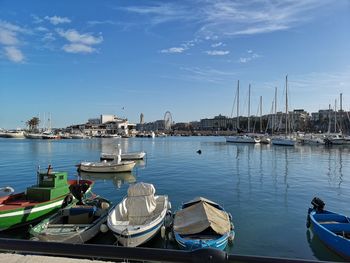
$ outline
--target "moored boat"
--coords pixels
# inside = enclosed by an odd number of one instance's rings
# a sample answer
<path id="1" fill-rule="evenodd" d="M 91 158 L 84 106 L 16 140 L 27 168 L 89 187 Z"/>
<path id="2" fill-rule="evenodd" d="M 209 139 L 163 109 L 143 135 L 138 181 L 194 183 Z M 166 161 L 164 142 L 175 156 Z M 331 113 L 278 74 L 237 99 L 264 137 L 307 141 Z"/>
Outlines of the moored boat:
<path id="1" fill-rule="evenodd" d="M 121 153 L 121 160 L 141 160 L 145 157 L 146 153 L 142 151 L 140 152 L 135 152 Z M 114 160 L 116 158 L 116 154 L 114 153 L 101 153 L 100 158 L 101 161 L 105 160 L 110 161 Z"/>
<path id="2" fill-rule="evenodd" d="M 59 242 L 72 243 L 76 244 L 85 242 L 97 235 L 100 230 L 103 231 L 107 230 L 106 225 L 104 230 L 101 225 L 106 222 L 109 208 L 111 203 L 102 197 L 96 196 L 86 199 L 82 198 L 80 189 L 76 189 L 76 191 L 72 191 L 74 197 L 79 200 L 77 204 L 63 208 L 55 214 L 50 217 L 45 219 L 35 226 L 30 229 L 30 234 L 41 241 Z"/>
<path id="3" fill-rule="evenodd" d="M 235 136 L 230 136 L 226 137 L 226 142 L 231 143 L 258 143 L 260 142 L 259 138 L 256 138 L 252 136 L 248 135 L 233 135 Z"/>
<path id="4" fill-rule="evenodd" d="M 319 198 L 315 197 L 311 203 L 314 207 L 309 208 L 308 212 L 307 227 L 312 227 L 313 231 L 324 244 L 331 249 L 341 256 L 349 260 L 350 258 L 350 218 L 346 216 L 336 213 L 330 211 L 324 210 L 325 203 Z"/>
<path id="5" fill-rule="evenodd" d="M 144 243 L 154 237 L 163 225 L 167 213 L 170 208 L 170 203 L 167 195 L 155 195 L 155 189 L 152 184 L 142 183 L 138 183 L 130 186 L 128 190 L 128 195 L 109 212 L 107 223 L 108 227 L 116 237 L 118 242 L 122 245 L 128 247 L 135 247 Z"/>
<path id="6" fill-rule="evenodd" d="M 0 198 L 0 230 L 8 229 L 27 224 L 44 216 L 50 213 L 58 210 L 61 206 L 69 201 L 70 186 L 80 184 L 85 186 L 86 191 L 90 191 L 93 182 L 88 180 L 67 180 L 67 173 L 65 172 L 52 171 L 50 165 L 47 171 L 38 171 L 37 178 L 38 176 L 38 184 L 27 188 L 26 192 L 5 196 Z"/>
<path id="7" fill-rule="evenodd" d="M 101 162 L 81 162 L 78 166 L 78 170 L 80 171 L 87 172 L 104 173 L 129 172 L 133 169 L 134 165 L 135 167 L 135 162 L 133 161 L 113 161 L 111 162 L 103 161 Z"/>
<path id="8" fill-rule="evenodd" d="M 203 248 L 216 248 L 221 250 L 225 249 L 229 240 L 233 241 L 235 233 L 233 229 L 233 225 L 231 215 L 224 210 L 221 206 L 209 200 L 202 197 L 198 197 L 191 201 L 182 205 L 182 209 L 175 213 L 173 229 L 175 238 L 180 247 L 187 250 L 191 250 Z"/>

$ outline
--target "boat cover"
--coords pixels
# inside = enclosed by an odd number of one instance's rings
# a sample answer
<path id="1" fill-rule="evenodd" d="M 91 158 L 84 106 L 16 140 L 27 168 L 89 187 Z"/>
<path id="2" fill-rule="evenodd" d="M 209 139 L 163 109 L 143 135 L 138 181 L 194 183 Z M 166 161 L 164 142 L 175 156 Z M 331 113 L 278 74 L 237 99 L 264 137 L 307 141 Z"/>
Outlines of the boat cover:
<path id="1" fill-rule="evenodd" d="M 126 199 L 125 203 L 128 219 L 130 224 L 135 225 L 140 225 L 145 223 L 155 209 L 156 207 L 156 201 L 154 196 L 155 190 L 154 185 L 140 182 L 130 186 L 128 190 L 128 195 Z"/>
<path id="2" fill-rule="evenodd" d="M 181 210 L 176 213 L 174 223 L 174 231 L 175 231 L 182 235 L 193 234 L 197 234 L 201 232 L 210 227 L 218 234 L 222 235 L 230 231 L 230 220 L 228 214 L 224 211 L 220 210 L 205 202 L 202 201 L 200 202 Z"/>

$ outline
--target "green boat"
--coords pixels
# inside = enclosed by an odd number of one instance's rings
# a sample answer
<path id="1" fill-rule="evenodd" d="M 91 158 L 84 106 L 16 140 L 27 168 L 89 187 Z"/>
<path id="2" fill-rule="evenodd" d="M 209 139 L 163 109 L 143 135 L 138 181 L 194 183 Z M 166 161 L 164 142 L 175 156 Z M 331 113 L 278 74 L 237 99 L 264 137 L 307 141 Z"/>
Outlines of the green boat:
<path id="1" fill-rule="evenodd" d="M 90 191 L 93 184 L 93 182 L 89 180 L 67 180 L 68 176 L 66 172 L 52 171 L 51 165 L 46 171 L 38 171 L 37 176 L 37 180 L 38 184 L 27 188 L 26 192 L 0 197 L 0 231 L 21 226 L 43 218 L 43 217 L 60 209 L 61 207 L 73 202 L 73 198 L 70 192 L 70 187 L 78 184 L 83 185 L 86 192 Z"/>

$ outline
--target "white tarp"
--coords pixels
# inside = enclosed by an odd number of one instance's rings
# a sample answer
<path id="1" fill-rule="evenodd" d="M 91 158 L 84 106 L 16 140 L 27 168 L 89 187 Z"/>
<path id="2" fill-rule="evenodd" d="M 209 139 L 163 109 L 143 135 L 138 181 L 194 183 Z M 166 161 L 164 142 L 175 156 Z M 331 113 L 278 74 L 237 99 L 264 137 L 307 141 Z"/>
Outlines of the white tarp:
<path id="1" fill-rule="evenodd" d="M 135 225 L 140 225 L 145 223 L 155 209 L 156 207 L 156 201 L 154 196 L 155 190 L 154 185 L 140 182 L 130 186 L 128 190 L 128 196 L 125 203 L 130 224 Z"/>
<path id="2" fill-rule="evenodd" d="M 196 234 L 201 232 L 210 227 L 217 233 L 222 235 L 230 231 L 231 226 L 230 221 L 228 214 L 224 211 L 218 209 L 209 204 L 204 201 L 200 201 L 200 202 L 181 210 L 176 213 L 174 223 L 174 230 L 180 234 Z"/>

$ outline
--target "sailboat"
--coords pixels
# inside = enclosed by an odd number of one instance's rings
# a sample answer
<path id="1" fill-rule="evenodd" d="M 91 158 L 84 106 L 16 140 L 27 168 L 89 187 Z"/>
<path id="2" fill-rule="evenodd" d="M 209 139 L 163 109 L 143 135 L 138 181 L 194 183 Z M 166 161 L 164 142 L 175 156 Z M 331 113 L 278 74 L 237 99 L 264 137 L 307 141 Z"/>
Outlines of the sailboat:
<path id="1" fill-rule="evenodd" d="M 226 142 L 231 143 L 258 143 L 259 141 L 259 139 L 253 137 L 246 134 L 236 134 L 238 135 L 227 136 L 226 138 Z M 239 130 L 239 81 L 238 79 L 237 90 L 237 133 Z M 250 84 L 249 86 L 249 101 L 250 99 Z M 250 118 L 250 112 L 248 114 L 248 118 Z M 248 107 L 250 111 L 250 104 Z M 248 123 L 249 125 L 249 121 L 248 119 Z M 250 128 L 249 126 L 248 130 Z"/>
<path id="2" fill-rule="evenodd" d="M 296 141 L 289 135 L 288 130 L 288 119 L 289 121 L 288 114 L 288 74 L 286 77 L 286 99 L 285 112 L 286 116 L 285 127 L 285 136 L 281 136 L 275 137 L 271 139 L 271 143 L 274 145 L 289 146 L 294 146 Z"/>

